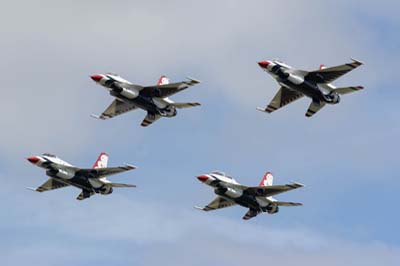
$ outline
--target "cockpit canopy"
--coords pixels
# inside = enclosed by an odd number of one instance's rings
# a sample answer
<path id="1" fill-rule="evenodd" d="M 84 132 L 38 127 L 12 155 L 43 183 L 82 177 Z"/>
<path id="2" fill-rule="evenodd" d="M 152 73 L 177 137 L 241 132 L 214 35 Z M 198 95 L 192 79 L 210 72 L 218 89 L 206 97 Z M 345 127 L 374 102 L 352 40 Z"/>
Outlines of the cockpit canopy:
<path id="1" fill-rule="evenodd" d="M 274 59 L 273 62 L 278 65 L 287 69 L 291 69 L 292 68 L 288 65 L 284 63 L 278 59 Z"/>
<path id="2" fill-rule="evenodd" d="M 55 158 L 56 156 L 56 155 L 48 153 L 43 153 L 43 157 L 44 156 Z"/>
<path id="3" fill-rule="evenodd" d="M 220 175 L 226 177 L 230 179 L 231 179 L 233 178 L 227 175 L 226 174 L 225 172 L 217 171 L 212 171 L 211 174 L 215 174 Z"/>
<path id="4" fill-rule="evenodd" d="M 119 77 L 119 75 L 115 73 L 111 72 L 107 72 L 106 75 L 109 75 Z"/>

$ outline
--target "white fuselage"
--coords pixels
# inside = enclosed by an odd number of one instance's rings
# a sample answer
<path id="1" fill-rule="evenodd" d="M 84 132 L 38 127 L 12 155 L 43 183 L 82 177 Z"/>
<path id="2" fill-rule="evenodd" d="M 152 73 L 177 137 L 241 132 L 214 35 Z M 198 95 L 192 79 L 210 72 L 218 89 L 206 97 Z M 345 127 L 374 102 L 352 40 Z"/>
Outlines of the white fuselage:
<path id="1" fill-rule="evenodd" d="M 88 186 L 97 189 L 104 187 L 106 184 L 111 182 L 105 178 L 107 177 L 97 178 L 90 178 L 82 176 L 77 176 L 76 173 L 80 170 L 69 163 L 53 155 L 49 154 L 45 154 L 40 156 L 36 156 L 28 158 L 29 161 L 39 167 L 46 169 L 46 173 L 49 177 L 63 180 L 65 182 L 75 187 L 87 189 Z"/>
<path id="2" fill-rule="evenodd" d="M 172 116 L 176 115 L 176 109 L 165 112 L 159 112 L 159 110 L 164 110 L 171 107 L 172 101 L 166 97 L 165 98 L 157 97 L 145 97 L 141 95 L 141 91 L 143 87 L 135 85 L 119 76 L 115 74 L 99 74 L 91 78 L 104 87 L 109 91 L 111 95 L 124 102 L 128 102 L 132 103 L 137 107 L 150 112 L 155 113 L 159 113 L 164 116 Z"/>
<path id="3" fill-rule="evenodd" d="M 337 101 L 331 101 L 327 95 L 335 94 L 334 90 L 336 87 L 329 83 L 312 83 L 304 79 L 309 72 L 301 70 L 297 70 L 290 66 L 276 60 L 271 61 L 263 61 L 268 64 L 266 66 L 260 65 L 264 71 L 271 75 L 281 86 L 293 90 L 298 91 L 311 98 L 316 100 L 321 101 L 332 104 L 337 103 Z"/>
<path id="4" fill-rule="evenodd" d="M 271 197 L 263 197 L 250 195 L 246 193 L 245 189 L 246 187 L 242 186 L 234 179 L 220 172 L 211 172 L 213 173 L 203 175 L 198 177 L 202 182 L 214 188 L 215 188 L 215 193 L 220 196 L 229 200 L 233 201 L 238 204 L 242 206 L 258 210 L 258 208 L 262 210 L 276 200 Z"/>

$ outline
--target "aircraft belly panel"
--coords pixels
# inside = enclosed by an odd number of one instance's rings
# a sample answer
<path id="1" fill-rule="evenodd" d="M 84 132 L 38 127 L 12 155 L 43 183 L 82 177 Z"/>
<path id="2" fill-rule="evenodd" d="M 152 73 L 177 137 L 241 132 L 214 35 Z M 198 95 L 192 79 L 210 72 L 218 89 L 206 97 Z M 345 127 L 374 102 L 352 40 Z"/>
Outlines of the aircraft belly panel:
<path id="1" fill-rule="evenodd" d="M 296 91 L 298 91 L 302 93 L 308 97 L 314 99 L 322 100 L 323 98 L 321 94 L 321 92 L 317 86 L 307 81 L 304 82 L 304 83 L 297 85 L 290 83 L 287 81 L 281 81 L 284 85 L 284 86 Z"/>
<path id="2" fill-rule="evenodd" d="M 128 99 L 124 98 L 122 99 L 123 101 L 132 103 L 139 108 L 152 113 L 157 113 L 157 109 L 156 105 L 148 98 L 140 95 L 139 96 L 133 99 Z"/>
<path id="3" fill-rule="evenodd" d="M 239 205 L 248 208 L 255 209 L 259 209 L 260 207 L 254 196 L 246 194 L 243 194 L 243 195 L 237 198 L 233 199 L 230 200 L 232 200 Z"/>
<path id="4" fill-rule="evenodd" d="M 63 182 L 75 187 L 86 190 L 92 191 L 93 189 L 93 188 L 90 184 L 86 177 L 78 176 L 76 176 L 71 179 L 68 180 L 60 179 Z M 58 180 L 59 180 L 58 178 L 54 178 Z"/>

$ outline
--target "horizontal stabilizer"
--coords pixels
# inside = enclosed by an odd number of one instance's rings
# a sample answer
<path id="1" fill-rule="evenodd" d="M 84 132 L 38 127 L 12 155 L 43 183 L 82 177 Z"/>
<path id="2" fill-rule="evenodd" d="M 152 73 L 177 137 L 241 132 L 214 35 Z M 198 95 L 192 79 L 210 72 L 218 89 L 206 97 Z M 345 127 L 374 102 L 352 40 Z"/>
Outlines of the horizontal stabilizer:
<path id="1" fill-rule="evenodd" d="M 141 126 L 146 127 L 150 125 L 154 122 L 158 120 L 158 119 L 162 117 L 161 116 L 157 114 L 152 114 L 148 112 L 146 116 L 143 120 L 141 124 Z"/>
<path id="2" fill-rule="evenodd" d="M 290 202 L 275 201 L 274 204 L 276 204 L 278 206 L 289 206 L 287 207 L 294 206 L 300 206 L 304 205 L 302 203 Z"/>
<path id="3" fill-rule="evenodd" d="M 241 218 L 244 220 L 248 220 L 256 216 L 260 213 L 261 213 L 260 211 L 249 209 L 247 213 Z"/>
<path id="4" fill-rule="evenodd" d="M 186 103 L 174 103 L 170 105 L 177 107 L 176 108 L 182 109 L 180 108 L 187 108 L 199 106 L 202 104 L 196 102 L 190 103 L 192 102 L 188 102 Z"/>
<path id="5" fill-rule="evenodd" d="M 341 95 L 350 93 L 364 89 L 364 87 L 362 86 L 353 86 L 351 87 L 343 87 L 334 89 L 334 91 Z"/>
<path id="6" fill-rule="evenodd" d="M 108 186 L 115 187 L 136 187 L 136 185 L 131 184 L 115 183 L 107 183 Z"/>
<path id="7" fill-rule="evenodd" d="M 93 191 L 83 190 L 82 191 L 79 195 L 78 195 L 76 199 L 79 200 L 83 200 L 89 198 L 93 195 L 94 195 L 94 192 Z"/>
<path id="8" fill-rule="evenodd" d="M 312 116 L 320 110 L 325 106 L 325 102 L 318 102 L 312 101 L 305 115 L 307 116 L 305 117 L 310 117 Z"/>

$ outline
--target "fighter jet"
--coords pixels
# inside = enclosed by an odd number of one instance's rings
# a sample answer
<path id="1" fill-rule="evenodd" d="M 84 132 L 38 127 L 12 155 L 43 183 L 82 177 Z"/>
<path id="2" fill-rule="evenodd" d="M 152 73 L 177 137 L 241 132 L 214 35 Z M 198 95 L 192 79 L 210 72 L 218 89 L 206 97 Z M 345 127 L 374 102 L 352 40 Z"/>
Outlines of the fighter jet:
<path id="1" fill-rule="evenodd" d="M 328 68 L 323 65 L 321 65 L 319 70 L 311 71 L 298 70 L 276 60 L 270 61 L 265 61 L 257 62 L 262 69 L 275 78 L 281 87 L 278 92 L 266 108 L 257 108 L 257 110 L 270 113 L 294 101 L 303 97 L 304 95 L 312 99 L 312 101 L 305 115 L 311 117 L 327 104 L 336 104 L 340 102 L 340 95 L 351 93 L 363 89 L 362 86 L 343 87 L 337 88 L 331 84 L 331 82 L 363 64 L 359 61 L 352 59 L 353 62 L 342 65 Z"/>
<path id="2" fill-rule="evenodd" d="M 273 198 L 274 195 L 305 186 L 299 183 L 294 183 L 283 185 L 272 185 L 273 181 L 273 175 L 269 172 L 265 173 L 258 187 L 249 187 L 241 185 L 231 177 L 222 172 L 215 171 L 208 174 L 201 175 L 197 177 L 200 181 L 214 188 L 214 192 L 218 195 L 211 203 L 204 207 L 194 207 L 204 211 L 210 211 L 222 208 L 233 206 L 237 204 L 244 207 L 249 208 L 248 212 L 243 216 L 243 220 L 248 220 L 264 212 L 271 214 L 277 213 L 279 210 L 279 206 L 301 206 L 301 203 L 279 201 Z"/>
<path id="3" fill-rule="evenodd" d="M 140 126 L 147 127 L 161 117 L 174 117 L 177 113 L 177 109 L 199 106 L 201 103 L 193 102 L 187 102 L 179 103 L 171 101 L 168 97 L 189 87 L 200 83 L 200 81 L 190 78 L 186 81 L 170 84 L 169 79 L 165 76 L 161 76 L 156 85 L 148 86 L 135 85 L 116 74 L 109 73 L 105 74 L 96 74 L 91 76 L 92 80 L 104 87 L 109 91 L 110 95 L 116 98 L 100 116 L 92 115 L 93 117 L 105 120 L 135 109 L 139 108 L 147 111 L 147 114 Z"/>
<path id="4" fill-rule="evenodd" d="M 98 157 L 92 168 L 79 168 L 74 166 L 51 154 L 46 153 L 40 156 L 33 156 L 26 159 L 33 164 L 46 170 L 46 175 L 50 177 L 46 182 L 37 188 L 28 188 L 38 192 L 42 192 L 62 188 L 68 186 L 75 186 L 83 191 L 78 195 L 77 200 L 82 200 L 88 198 L 96 193 L 107 195 L 112 193 L 114 187 L 135 187 L 135 185 L 110 182 L 106 177 L 112 175 L 131 170 L 137 167 L 128 164 L 117 167 L 107 167 L 108 159 L 109 156 L 105 153 L 101 153 Z"/>

